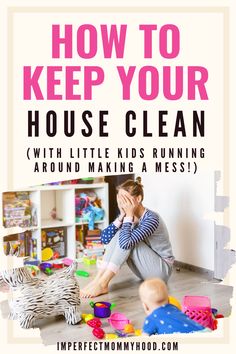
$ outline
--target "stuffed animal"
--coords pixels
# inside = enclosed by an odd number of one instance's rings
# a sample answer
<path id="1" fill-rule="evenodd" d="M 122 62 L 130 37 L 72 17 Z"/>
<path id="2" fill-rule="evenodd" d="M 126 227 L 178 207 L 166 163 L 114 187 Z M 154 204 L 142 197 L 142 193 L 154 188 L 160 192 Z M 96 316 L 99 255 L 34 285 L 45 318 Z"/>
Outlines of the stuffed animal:
<path id="1" fill-rule="evenodd" d="M 13 294 L 17 294 L 10 303 L 10 319 L 18 320 L 22 328 L 32 328 L 35 320 L 58 315 L 63 315 L 67 323 L 73 325 L 81 321 L 80 304 L 80 291 L 78 281 L 74 274 L 76 266 L 75 261 L 71 266 L 45 279 L 39 279 L 35 277 L 32 277 L 31 272 L 25 267 L 10 270 L 2 271 L 0 275 L 0 283 L 4 282 L 10 286 L 11 290 L 18 290 L 13 292 Z"/>

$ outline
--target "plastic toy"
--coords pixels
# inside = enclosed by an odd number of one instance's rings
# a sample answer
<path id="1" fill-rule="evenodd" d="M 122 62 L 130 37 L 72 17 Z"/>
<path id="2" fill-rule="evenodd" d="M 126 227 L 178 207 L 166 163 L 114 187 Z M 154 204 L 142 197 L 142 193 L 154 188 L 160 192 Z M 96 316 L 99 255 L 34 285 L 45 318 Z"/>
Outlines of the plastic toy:
<path id="1" fill-rule="evenodd" d="M 35 266 L 39 266 L 40 262 L 39 260 L 24 260 L 24 265 Z"/>
<path id="2" fill-rule="evenodd" d="M 218 314 L 214 317 L 217 319 L 222 318 L 224 318 L 224 315 L 222 314 Z"/>
<path id="3" fill-rule="evenodd" d="M 90 302 L 90 306 L 94 309 L 94 316 L 96 317 L 103 318 L 107 318 L 111 316 L 111 311 L 116 305 L 114 303 L 112 304 L 108 302 L 101 302 L 93 303 L 95 302 Z M 101 305 L 103 305 L 106 307 L 101 307 Z M 99 304 L 99 306 L 96 305 Z"/>
<path id="4" fill-rule="evenodd" d="M 1 272 L 0 280 L 10 285 L 12 290 L 18 289 L 12 293 L 13 299 L 9 304 L 10 306 L 10 318 L 19 321 L 21 328 L 32 328 L 35 320 L 58 315 L 63 315 L 67 323 L 73 325 L 79 323 L 81 319 L 80 312 L 80 291 L 77 279 L 74 275 L 75 269 L 75 264 L 74 264 L 59 273 L 45 279 L 40 279 L 32 276 L 29 270 L 25 267 L 18 268 Z"/>
<path id="5" fill-rule="evenodd" d="M 82 314 L 81 317 L 84 322 L 87 323 L 87 321 L 88 321 L 94 318 L 94 315 L 92 314 Z"/>
<path id="6" fill-rule="evenodd" d="M 142 330 L 140 329 L 136 329 L 134 332 L 135 336 L 141 336 L 142 334 Z"/>
<path id="7" fill-rule="evenodd" d="M 185 296 L 183 300 L 183 303 L 182 310 L 188 317 L 202 325 L 202 326 L 207 327 L 213 330 L 216 329 L 217 324 L 214 320 L 212 313 L 210 299 L 206 296 Z"/>
<path id="8" fill-rule="evenodd" d="M 103 339 L 105 337 L 105 333 L 103 329 L 101 328 L 94 328 L 92 332 L 95 337 L 99 339 Z"/>
<path id="9" fill-rule="evenodd" d="M 101 303 L 96 303 L 96 306 L 102 308 L 107 308 L 107 306 L 105 304 Z"/>
<path id="10" fill-rule="evenodd" d="M 91 319 L 86 322 L 87 324 L 88 325 L 93 328 L 97 328 L 101 327 L 102 323 L 100 320 L 101 319 L 96 318 L 92 318 L 94 319 Z"/>
<path id="11" fill-rule="evenodd" d="M 66 266 L 70 266 L 73 262 L 73 260 L 69 258 L 64 258 L 62 261 L 62 263 Z"/>
<path id="12" fill-rule="evenodd" d="M 78 276 L 87 277 L 89 277 L 89 273 L 83 270 L 78 270 L 74 273 Z"/>
<path id="13" fill-rule="evenodd" d="M 64 264 L 62 263 L 53 263 L 52 266 L 53 268 L 58 269 L 64 268 Z"/>
<path id="14" fill-rule="evenodd" d="M 83 257 L 83 263 L 87 265 L 91 265 L 96 264 L 96 258 L 93 258 Z"/>
<path id="15" fill-rule="evenodd" d="M 40 270 L 41 269 L 37 266 L 31 265 L 26 265 L 26 266 L 31 272 L 32 276 L 34 276 L 38 275 L 38 274 Z"/>
<path id="16" fill-rule="evenodd" d="M 40 267 L 41 271 L 45 271 L 46 268 L 52 268 L 52 264 L 50 263 L 42 262 L 44 263 L 41 263 L 39 267 Z"/>
<path id="17" fill-rule="evenodd" d="M 124 332 L 128 334 L 136 332 L 135 331 L 133 325 L 130 323 L 125 325 L 123 331 L 124 329 Z"/>
<path id="18" fill-rule="evenodd" d="M 119 338 L 118 337 L 118 335 L 114 333 L 109 333 L 105 334 L 105 339 L 110 340 Z"/>
<path id="19" fill-rule="evenodd" d="M 56 253 L 55 251 L 52 258 L 54 259 L 54 260 L 59 258 L 60 257 L 60 253 L 56 251 Z"/>
<path id="20" fill-rule="evenodd" d="M 45 274 L 48 275 L 52 275 L 53 273 L 51 268 L 46 268 L 44 271 Z"/>
<path id="21" fill-rule="evenodd" d="M 44 248 L 41 253 L 42 260 L 45 261 L 50 260 L 53 256 L 53 250 L 51 248 L 47 247 L 48 248 Z"/>
<path id="22" fill-rule="evenodd" d="M 116 312 L 118 313 L 113 313 L 108 320 L 109 324 L 114 328 L 118 330 L 123 330 L 126 324 L 129 324 L 130 322 L 124 314 L 120 313 Z"/>
<path id="23" fill-rule="evenodd" d="M 176 306 L 181 312 L 181 305 L 179 301 L 174 297 L 173 296 L 169 296 L 169 304 Z"/>
<path id="24" fill-rule="evenodd" d="M 128 335 L 129 334 L 122 332 L 124 331 L 119 330 L 115 330 L 115 332 L 118 336 L 119 337 L 127 337 Z"/>

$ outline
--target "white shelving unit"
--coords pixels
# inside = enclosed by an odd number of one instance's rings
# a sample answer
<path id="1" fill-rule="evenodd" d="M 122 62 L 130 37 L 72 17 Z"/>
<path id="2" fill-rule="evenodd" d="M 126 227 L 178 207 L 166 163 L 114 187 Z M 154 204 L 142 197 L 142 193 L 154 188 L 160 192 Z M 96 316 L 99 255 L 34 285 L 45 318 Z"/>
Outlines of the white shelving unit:
<path id="1" fill-rule="evenodd" d="M 37 211 L 37 215 L 38 225 L 25 229 L 21 228 L 21 232 L 28 230 L 32 230 L 32 237 L 37 240 L 37 258 L 41 261 L 41 234 L 42 230 L 47 229 L 62 227 L 66 229 L 66 247 L 67 249 L 66 256 L 72 259 L 76 258 L 76 226 L 86 224 L 88 223 L 83 221 L 76 223 L 75 195 L 80 192 L 91 190 L 95 191 L 99 199 L 101 199 L 101 203 L 105 213 L 103 220 L 95 221 L 95 225 L 97 225 L 102 229 L 108 226 L 109 220 L 108 187 L 108 183 L 95 183 L 93 184 L 50 185 L 14 191 L 10 192 L 17 192 L 26 191 L 30 193 L 30 199 L 34 207 Z M 57 216 L 57 220 L 50 219 L 50 213 L 53 208 L 56 208 Z"/>

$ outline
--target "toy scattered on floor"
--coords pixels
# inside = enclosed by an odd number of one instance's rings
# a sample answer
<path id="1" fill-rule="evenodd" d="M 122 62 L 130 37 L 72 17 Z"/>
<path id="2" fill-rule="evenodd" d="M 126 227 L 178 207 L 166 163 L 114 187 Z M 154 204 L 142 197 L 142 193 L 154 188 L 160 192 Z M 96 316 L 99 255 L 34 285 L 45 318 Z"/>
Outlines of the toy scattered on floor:
<path id="1" fill-rule="evenodd" d="M 125 325 L 123 330 L 124 330 L 125 333 L 130 334 L 135 332 L 135 330 L 132 324 L 130 323 Z"/>
<path id="2" fill-rule="evenodd" d="M 94 319 L 89 320 L 85 323 L 88 323 L 86 324 L 93 328 L 97 328 L 101 327 L 102 323 L 100 319 L 96 318 L 92 318 Z"/>
<path id="3" fill-rule="evenodd" d="M 49 263 L 43 262 L 45 263 L 41 263 L 39 267 L 41 268 L 39 269 L 47 275 L 52 275 L 53 273 L 52 269 L 52 265 L 53 264 Z"/>
<path id="4" fill-rule="evenodd" d="M 81 317 L 84 322 L 87 323 L 87 321 L 88 321 L 94 318 L 94 315 L 92 314 L 82 314 Z"/>
<path id="5" fill-rule="evenodd" d="M 74 273 L 78 276 L 85 277 L 89 277 L 89 273 L 83 270 L 78 270 Z"/>
<path id="6" fill-rule="evenodd" d="M 201 325 L 205 327 L 207 327 L 213 330 L 217 329 L 217 322 L 213 317 L 211 307 L 211 303 L 209 297 L 205 296 L 184 296 L 182 309 L 183 311 L 188 317 L 197 322 Z"/>
<path id="7" fill-rule="evenodd" d="M 87 265 L 91 265 L 96 264 L 96 258 L 88 257 L 83 257 L 83 263 Z"/>
<path id="8" fill-rule="evenodd" d="M 52 267 L 56 269 L 60 269 L 64 268 L 64 264 L 62 263 L 52 263 Z"/>
<path id="9" fill-rule="evenodd" d="M 39 266 L 40 262 L 39 260 L 26 260 L 28 259 L 24 260 L 24 265 L 26 265 Z"/>
<path id="10" fill-rule="evenodd" d="M 115 332 L 118 336 L 119 337 L 128 337 L 128 334 L 123 332 L 124 331 L 119 330 L 115 330 Z"/>
<path id="11" fill-rule="evenodd" d="M 123 330 L 125 326 L 125 325 L 130 323 L 130 321 L 124 314 L 120 313 L 116 312 L 118 313 L 113 313 L 108 320 L 109 324 L 114 328 L 118 330 Z"/>
<path id="12" fill-rule="evenodd" d="M 105 335 L 105 339 L 109 340 L 116 339 L 119 337 L 117 334 L 113 333 L 106 333 Z"/>
<path id="13" fill-rule="evenodd" d="M 112 304 L 108 302 L 99 302 L 93 303 L 95 302 L 90 302 L 90 306 L 94 309 L 94 316 L 96 317 L 103 318 L 107 318 L 111 316 L 111 311 L 116 305 L 117 304 Z M 97 305 L 98 303 L 98 307 Z"/>
<path id="14" fill-rule="evenodd" d="M 62 261 L 62 263 L 66 266 L 71 266 L 69 265 L 73 264 L 73 260 L 69 258 L 64 258 Z"/>
<path id="15" fill-rule="evenodd" d="M 103 339 L 105 337 L 105 333 L 103 329 L 101 328 L 94 328 L 92 332 L 95 337 L 99 339 Z"/>
<path id="16" fill-rule="evenodd" d="M 3 271 L 1 272 L 0 281 L 3 281 L 10 286 L 12 290 L 17 290 L 17 297 L 10 302 L 10 318 L 19 321 L 21 328 L 29 328 L 33 327 L 35 320 L 58 315 L 64 315 L 67 324 L 75 324 L 79 323 L 81 319 L 80 306 L 80 291 L 78 281 L 74 274 L 75 272 L 76 264 L 74 263 L 68 268 L 66 268 L 62 271 L 45 279 L 40 279 L 32 276 L 29 270 L 25 267 Z"/>
<path id="17" fill-rule="evenodd" d="M 134 333 L 136 337 L 137 336 L 141 336 L 142 334 L 142 329 L 135 329 Z"/>
<path id="18" fill-rule="evenodd" d="M 173 296 L 169 296 L 169 304 L 176 306 L 180 311 L 182 310 L 180 302 L 174 297 Z"/>
<path id="19" fill-rule="evenodd" d="M 37 266 L 33 265 L 26 265 L 27 269 L 29 269 L 32 275 L 33 276 L 37 276 L 39 274 L 40 270 L 41 269 Z"/>

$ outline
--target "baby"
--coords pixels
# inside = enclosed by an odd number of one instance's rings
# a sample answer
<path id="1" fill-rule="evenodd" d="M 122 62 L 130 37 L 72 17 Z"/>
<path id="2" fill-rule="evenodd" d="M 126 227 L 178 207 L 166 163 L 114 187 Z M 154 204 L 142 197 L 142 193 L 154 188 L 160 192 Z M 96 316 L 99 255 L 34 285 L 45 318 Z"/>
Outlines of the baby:
<path id="1" fill-rule="evenodd" d="M 168 297 L 168 293 L 166 284 L 160 279 L 156 278 L 152 279 L 148 279 L 142 283 L 139 289 L 140 298 L 142 302 L 145 311 L 148 316 L 146 317 L 143 328 L 143 335 L 161 334 L 180 333 L 187 333 L 205 330 L 205 328 L 196 322 L 192 320 L 188 317 L 176 307 L 173 305 L 169 304 Z"/>

